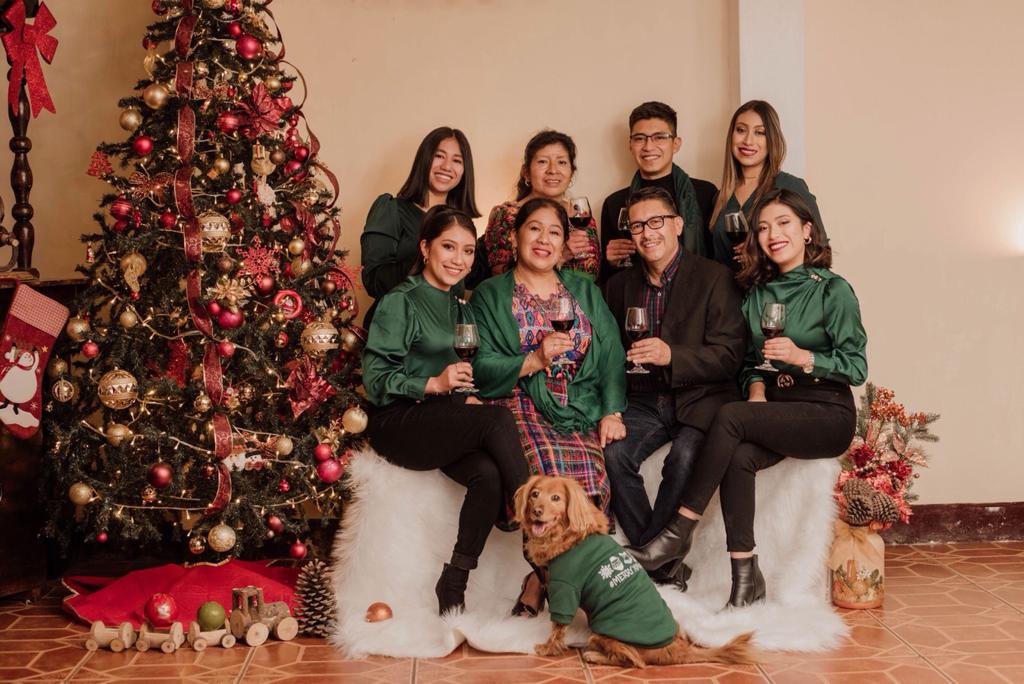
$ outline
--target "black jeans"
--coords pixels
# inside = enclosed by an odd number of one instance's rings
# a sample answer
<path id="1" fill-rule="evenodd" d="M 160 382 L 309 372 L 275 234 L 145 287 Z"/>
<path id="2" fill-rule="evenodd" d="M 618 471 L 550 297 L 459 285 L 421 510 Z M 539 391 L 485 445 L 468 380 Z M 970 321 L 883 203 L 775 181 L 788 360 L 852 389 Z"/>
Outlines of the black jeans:
<path id="1" fill-rule="evenodd" d="M 416 471 L 439 469 L 447 476 L 466 487 L 467 491 L 460 514 L 458 534 L 453 557 L 455 564 L 468 569 L 474 568 L 492 526 L 505 516 L 516 489 L 528 480 L 529 469 L 522 451 L 516 426 L 510 411 L 503 407 L 488 405 L 465 405 L 461 396 L 437 396 L 419 403 L 405 399 L 373 412 L 368 427 L 368 437 L 373 448 L 394 464 Z"/>
<path id="2" fill-rule="evenodd" d="M 642 545 L 660 532 L 675 515 L 683 488 L 691 472 L 704 436 L 702 430 L 679 423 L 676 418 L 674 397 L 667 393 L 639 393 L 629 395 L 629 405 L 623 416 L 627 434 L 624 439 L 613 443 L 605 448 L 605 465 L 611 484 L 611 507 L 616 520 L 631 543 L 635 545 Z M 672 444 L 663 464 L 661 483 L 652 509 L 639 471 L 643 463 L 656 450 L 671 440 Z"/>
<path id="3" fill-rule="evenodd" d="M 787 456 L 802 459 L 836 458 L 849 447 L 855 428 L 855 411 L 852 395 L 847 385 L 826 381 L 810 386 L 802 379 L 799 385 L 783 389 L 768 387 L 768 402 L 734 402 L 722 406 L 713 422 L 693 473 L 683 492 L 681 505 L 702 514 L 717 488 L 721 488 L 720 496 L 727 537 L 727 547 L 730 552 L 746 552 L 754 549 L 755 472 L 773 466 Z"/>

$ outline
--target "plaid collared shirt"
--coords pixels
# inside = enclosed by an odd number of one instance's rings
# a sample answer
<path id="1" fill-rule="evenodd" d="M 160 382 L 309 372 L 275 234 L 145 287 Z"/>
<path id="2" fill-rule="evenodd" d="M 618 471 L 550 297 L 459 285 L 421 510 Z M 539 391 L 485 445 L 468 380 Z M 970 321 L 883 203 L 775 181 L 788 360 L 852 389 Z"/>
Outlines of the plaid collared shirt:
<path id="1" fill-rule="evenodd" d="M 649 337 L 661 337 L 661 328 L 672 283 L 678 272 L 683 249 L 680 245 L 676 255 L 661 274 L 660 285 L 654 285 L 645 271 L 642 299 L 642 306 L 646 309 L 650 328 Z M 629 392 L 640 393 L 667 393 L 671 391 L 666 374 L 659 369 L 652 367 L 647 368 L 652 371 L 650 375 L 627 375 L 628 381 L 627 387 Z"/>

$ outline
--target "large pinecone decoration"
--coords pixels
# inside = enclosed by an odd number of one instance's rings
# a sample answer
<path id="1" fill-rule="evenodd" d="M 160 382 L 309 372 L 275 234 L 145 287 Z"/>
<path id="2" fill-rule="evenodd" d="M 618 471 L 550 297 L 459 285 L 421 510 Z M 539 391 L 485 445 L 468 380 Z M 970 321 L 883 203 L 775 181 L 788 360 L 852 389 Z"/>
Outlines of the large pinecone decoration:
<path id="1" fill-rule="evenodd" d="M 331 585 L 328 566 L 318 559 L 312 559 L 303 568 L 298 578 L 295 591 L 296 597 L 296 614 L 302 635 L 325 638 L 333 634 L 335 618 L 335 596 Z"/>
<path id="2" fill-rule="evenodd" d="M 876 491 L 866 480 L 854 477 L 846 481 L 843 486 L 843 495 L 847 498 L 863 498 L 867 499 L 872 497 Z"/>
<path id="3" fill-rule="evenodd" d="M 859 497 L 854 499 L 847 498 L 845 521 L 852 526 L 863 526 L 869 524 L 873 518 L 872 511 L 871 500 Z"/>
<path id="4" fill-rule="evenodd" d="M 884 524 L 891 524 L 896 523 L 899 519 L 899 512 L 895 502 L 891 497 L 881 492 L 876 492 L 872 500 L 872 511 L 873 519 Z"/>

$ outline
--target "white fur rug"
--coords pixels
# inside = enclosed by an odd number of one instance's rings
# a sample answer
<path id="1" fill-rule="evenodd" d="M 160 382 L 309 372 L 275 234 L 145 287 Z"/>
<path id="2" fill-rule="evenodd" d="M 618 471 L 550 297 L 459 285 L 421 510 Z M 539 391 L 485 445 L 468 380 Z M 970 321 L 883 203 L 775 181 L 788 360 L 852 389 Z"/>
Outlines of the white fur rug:
<path id="1" fill-rule="evenodd" d="M 333 581 L 338 603 L 337 631 L 331 640 L 349 656 L 443 657 L 464 641 L 483 651 L 531 653 L 534 645 L 545 640 L 550 627 L 546 611 L 535 619 L 509 616 L 524 577 L 530 568 L 521 555 L 521 533 L 492 530 L 478 568 L 470 574 L 466 613 L 443 619 L 437 616 L 434 587 L 444 562 L 449 560 L 456 536 L 458 514 L 465 490 L 438 471 L 416 472 L 393 466 L 370 450 L 354 456 L 349 465 L 356 496 L 346 511 L 335 543 Z M 682 628 L 701 644 L 721 645 L 740 633 L 755 631 L 755 643 L 763 649 L 817 651 L 834 647 L 848 631 L 843 621 L 832 609 L 827 594 L 826 565 L 835 514 L 832 489 L 839 467 L 835 460 L 803 461 L 789 459 L 757 475 L 757 512 L 755 530 L 760 565 L 768 584 L 768 603 L 739 610 L 721 611 L 729 596 L 730 574 L 723 522 L 716 495 L 695 535 L 694 547 L 686 561 L 695 569 L 687 594 L 664 586 L 660 590 Z M 643 471 L 650 495 L 656 488 L 665 448 L 646 461 Z M 366 607 L 381 600 L 393 608 L 394 618 L 376 623 L 365 622 Z M 588 635 L 585 617 L 580 612 L 569 634 L 569 644 L 583 645 Z"/>

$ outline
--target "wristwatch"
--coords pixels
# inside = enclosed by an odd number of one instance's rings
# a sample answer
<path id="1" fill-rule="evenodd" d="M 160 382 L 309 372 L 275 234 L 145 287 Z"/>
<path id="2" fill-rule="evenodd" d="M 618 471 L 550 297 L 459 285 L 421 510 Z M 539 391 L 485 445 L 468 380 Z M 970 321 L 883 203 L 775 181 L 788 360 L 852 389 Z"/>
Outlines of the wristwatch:
<path id="1" fill-rule="evenodd" d="M 809 356 L 808 362 L 802 367 L 802 371 L 806 374 L 810 374 L 813 372 L 815 364 L 815 358 L 813 352 L 808 352 Z"/>

